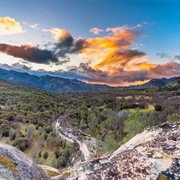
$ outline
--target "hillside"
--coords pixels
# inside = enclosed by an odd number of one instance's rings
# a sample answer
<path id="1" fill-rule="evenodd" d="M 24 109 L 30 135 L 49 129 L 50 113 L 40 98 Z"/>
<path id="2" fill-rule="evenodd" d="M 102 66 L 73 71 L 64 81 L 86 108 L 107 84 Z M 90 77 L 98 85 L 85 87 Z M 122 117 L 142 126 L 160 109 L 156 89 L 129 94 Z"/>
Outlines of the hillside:
<path id="1" fill-rule="evenodd" d="M 152 79 L 146 83 L 142 84 L 143 85 L 131 86 L 130 86 L 125 89 L 141 89 L 156 88 L 165 88 L 167 85 L 172 83 L 177 81 L 177 83 L 177 85 L 179 85 L 180 84 L 179 81 L 176 80 L 178 80 L 180 77 L 174 77 L 170 78 L 166 78 L 156 79 Z M 173 90 L 175 90 L 179 89 L 179 86 L 177 86 L 176 85 L 176 89 Z"/>
<path id="2" fill-rule="evenodd" d="M 176 90 L 180 89 L 180 77 L 177 77 L 173 79 L 174 80 L 170 82 L 163 87 L 164 90 Z"/>
<path id="3" fill-rule="evenodd" d="M 21 87 L 0 79 L 0 141 L 14 146 L 27 154 L 35 160 L 40 164 L 52 165 L 56 159 L 54 159 L 55 153 L 58 158 L 61 154 L 61 160 L 60 158 L 58 167 L 65 166 L 68 160 L 73 153 L 74 145 L 67 143 L 62 139 L 60 138 L 58 133 L 55 128 L 55 123 L 57 118 L 68 108 L 69 98 L 54 94 L 27 87 Z"/>
<path id="4" fill-rule="evenodd" d="M 102 90 L 106 90 L 127 89 L 137 89 L 158 88 L 163 88 L 165 87 L 172 82 L 172 83 L 176 81 L 179 77 L 174 77 L 167 79 L 168 78 L 157 79 L 153 79 L 146 83 L 138 86 L 120 87 L 113 87 L 105 85 L 93 84 L 88 84 L 84 82 L 74 79 L 66 79 L 59 77 L 54 76 L 46 75 L 41 76 L 31 75 L 27 73 L 19 72 L 11 70 L 7 70 L 3 69 L 0 68 L 0 78 L 7 80 L 9 82 L 15 83 L 15 84 L 23 86 L 29 86 L 37 88 L 51 92 L 60 93 L 64 92 L 81 91 Z M 179 89 L 179 81 L 177 81 L 176 89 Z"/>
<path id="5" fill-rule="evenodd" d="M 0 69 L 0 78 L 4 79 L 10 82 L 23 86 L 30 86 L 41 89 L 46 90 L 52 92 L 60 93 L 61 92 L 75 91 L 94 90 L 105 90 L 112 89 L 114 88 L 106 85 L 98 85 L 88 84 L 84 82 L 79 81 L 75 79 L 66 79 L 58 77 L 46 75 L 38 77 L 40 76 L 31 75 L 27 73 L 19 72 L 11 70 Z"/>

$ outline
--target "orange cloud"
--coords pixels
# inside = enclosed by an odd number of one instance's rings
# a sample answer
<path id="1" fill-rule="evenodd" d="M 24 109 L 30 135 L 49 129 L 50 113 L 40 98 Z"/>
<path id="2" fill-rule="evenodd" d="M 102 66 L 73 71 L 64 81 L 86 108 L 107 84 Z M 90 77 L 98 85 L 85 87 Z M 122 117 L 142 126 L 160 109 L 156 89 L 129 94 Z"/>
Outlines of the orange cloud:
<path id="1" fill-rule="evenodd" d="M 80 53 L 81 56 L 85 58 L 89 58 L 93 63 L 93 67 L 98 68 L 103 68 L 103 64 L 107 64 L 110 60 L 109 61 L 109 56 L 117 54 L 120 51 L 124 51 L 128 49 L 133 43 L 133 39 L 134 41 L 136 37 L 136 35 L 131 32 L 126 31 L 122 29 L 121 31 L 112 35 L 110 35 L 102 37 L 93 38 L 89 38 L 85 40 L 85 45 L 81 52 Z"/>
<path id="2" fill-rule="evenodd" d="M 0 17 L 0 35 L 10 35 L 14 34 L 23 33 L 24 31 L 21 26 L 19 22 L 15 21 L 15 19 L 8 17 Z"/>
<path id="3" fill-rule="evenodd" d="M 50 29 L 42 29 L 42 31 L 47 32 L 51 32 L 53 37 L 56 41 L 60 41 L 66 38 L 72 36 L 68 33 L 69 32 L 64 29 L 54 28 L 53 27 Z"/>

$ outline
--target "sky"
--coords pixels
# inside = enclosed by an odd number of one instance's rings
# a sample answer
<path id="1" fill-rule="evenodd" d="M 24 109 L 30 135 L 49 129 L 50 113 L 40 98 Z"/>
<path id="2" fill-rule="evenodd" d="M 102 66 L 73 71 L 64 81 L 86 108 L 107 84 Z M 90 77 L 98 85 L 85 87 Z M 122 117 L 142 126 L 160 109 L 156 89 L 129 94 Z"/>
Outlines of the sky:
<path id="1" fill-rule="evenodd" d="M 0 0 L 0 68 L 11 69 L 41 76 L 47 74 L 67 78 L 81 80 L 88 83 L 99 84 L 105 84 L 113 86 L 122 86 L 142 84 L 153 78 L 180 76 L 180 0 L 37 0 Z"/>

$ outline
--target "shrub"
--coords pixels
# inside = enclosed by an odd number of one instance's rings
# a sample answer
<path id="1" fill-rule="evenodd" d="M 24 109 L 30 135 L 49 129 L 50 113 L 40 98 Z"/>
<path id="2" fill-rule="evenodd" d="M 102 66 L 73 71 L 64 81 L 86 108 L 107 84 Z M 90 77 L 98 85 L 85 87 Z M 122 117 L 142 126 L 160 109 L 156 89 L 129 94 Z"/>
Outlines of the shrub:
<path id="1" fill-rule="evenodd" d="M 57 149 L 54 153 L 57 159 L 58 158 L 61 156 L 61 152 L 58 150 Z"/>
<path id="2" fill-rule="evenodd" d="M 23 151 L 29 147 L 28 144 L 28 142 L 26 138 L 20 138 L 16 140 L 15 140 L 13 144 L 13 146 L 14 146 L 21 150 L 22 151 Z"/>
<path id="3" fill-rule="evenodd" d="M 157 104 L 155 105 L 154 106 L 155 111 L 161 111 L 162 110 L 162 106 Z"/>
<path id="4" fill-rule="evenodd" d="M 48 152 L 46 152 L 43 154 L 43 158 L 46 159 L 47 159 L 49 155 Z"/>

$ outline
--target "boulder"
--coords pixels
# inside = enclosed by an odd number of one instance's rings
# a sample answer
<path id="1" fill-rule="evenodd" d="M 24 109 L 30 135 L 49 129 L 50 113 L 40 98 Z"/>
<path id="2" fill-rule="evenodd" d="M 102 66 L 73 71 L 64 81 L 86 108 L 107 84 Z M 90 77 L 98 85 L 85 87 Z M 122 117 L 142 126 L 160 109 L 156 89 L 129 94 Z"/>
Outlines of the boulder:
<path id="1" fill-rule="evenodd" d="M 19 150 L 9 145 L 2 143 L 0 143 L 0 179 L 3 180 L 50 180 L 51 178 L 46 174 L 44 170 L 43 170 L 39 167 L 36 164 L 32 159 L 25 154 Z"/>

